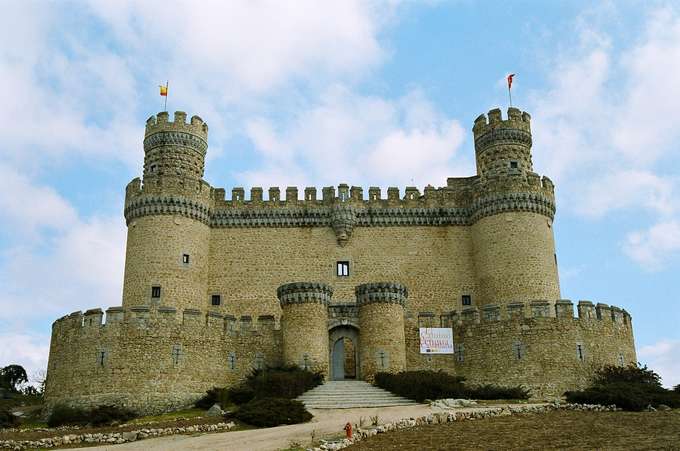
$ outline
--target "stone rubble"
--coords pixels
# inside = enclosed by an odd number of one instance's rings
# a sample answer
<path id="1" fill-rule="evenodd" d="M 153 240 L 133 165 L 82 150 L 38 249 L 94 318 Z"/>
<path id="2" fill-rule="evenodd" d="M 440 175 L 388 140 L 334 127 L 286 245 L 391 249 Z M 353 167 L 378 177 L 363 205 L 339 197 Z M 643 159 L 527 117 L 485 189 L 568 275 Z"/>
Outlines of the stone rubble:
<path id="1" fill-rule="evenodd" d="M 92 444 L 100 443 L 117 444 L 129 442 L 133 442 L 140 439 L 178 434 L 202 432 L 221 432 L 228 431 L 235 427 L 235 422 L 222 422 L 214 424 L 206 424 L 178 427 L 156 428 L 144 428 L 137 430 L 126 432 L 93 433 L 79 434 L 70 434 L 35 440 L 0 440 L 0 449 L 10 449 L 15 451 L 19 451 L 27 449 L 39 449 L 52 448 L 67 445 Z"/>
<path id="2" fill-rule="evenodd" d="M 366 438 L 391 431 L 405 429 L 428 424 L 441 424 L 459 421 L 468 421 L 520 414 L 536 414 L 559 410 L 594 411 L 601 412 L 622 410 L 613 405 L 606 406 L 589 404 L 563 404 L 556 402 L 551 404 L 533 405 L 512 405 L 501 407 L 492 407 L 476 411 L 436 412 L 425 416 L 401 419 L 371 428 L 357 428 L 352 439 L 345 438 L 340 441 L 328 441 L 322 440 L 320 446 L 313 448 L 308 448 L 307 451 L 331 451 L 343 449 Z M 453 401 L 451 400 L 439 400 L 443 401 Z"/>

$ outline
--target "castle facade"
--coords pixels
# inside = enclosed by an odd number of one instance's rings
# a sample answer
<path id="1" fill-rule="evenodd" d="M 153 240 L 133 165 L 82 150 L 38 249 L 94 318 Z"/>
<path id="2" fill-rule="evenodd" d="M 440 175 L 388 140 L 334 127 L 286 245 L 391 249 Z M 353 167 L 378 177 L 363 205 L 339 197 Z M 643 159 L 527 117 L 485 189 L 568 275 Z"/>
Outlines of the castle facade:
<path id="1" fill-rule="evenodd" d="M 283 198 L 279 188 L 269 188 L 266 200 L 262 188 L 252 188 L 247 198 L 243 188 L 234 188 L 227 199 L 224 189 L 211 187 L 203 178 L 209 130 L 201 118 L 176 111 L 173 122 L 166 111 L 148 119 L 144 139 L 144 172 L 127 185 L 124 212 L 128 230 L 122 306 L 71 313 L 53 323 L 45 400 L 48 407 L 60 403 L 88 407 L 104 404 L 123 405 L 146 414 L 188 406 L 212 387 L 237 385 L 255 368 L 289 363 L 321 371 L 330 379 L 371 379 L 376 372 L 433 369 L 464 376 L 473 384 L 524 385 L 537 397 L 558 396 L 568 389 L 584 388 L 601 365 L 635 363 L 636 359 L 630 314 L 619 308 L 580 300 L 575 316 L 572 301 L 561 299 L 553 234 L 555 203 L 553 182 L 532 170 L 530 115 L 510 107 L 505 119 L 498 108 L 476 118 L 473 129 L 478 175 L 447 180 L 447 186 L 397 189 L 363 188 L 344 184 L 324 189 L 287 187 Z M 421 354 L 419 329 L 452 328 L 454 354 Z"/>

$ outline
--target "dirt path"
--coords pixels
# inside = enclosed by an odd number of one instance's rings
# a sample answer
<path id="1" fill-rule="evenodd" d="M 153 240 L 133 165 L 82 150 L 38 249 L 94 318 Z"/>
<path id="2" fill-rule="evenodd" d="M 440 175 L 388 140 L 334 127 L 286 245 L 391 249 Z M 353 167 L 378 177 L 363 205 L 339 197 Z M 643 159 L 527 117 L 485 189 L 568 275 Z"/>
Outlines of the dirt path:
<path id="1" fill-rule="evenodd" d="M 343 433 L 343 427 L 349 421 L 358 424 L 361 417 L 370 422 L 370 416 L 378 415 L 381 423 L 399 419 L 426 415 L 434 411 L 429 405 L 416 405 L 384 408 L 322 410 L 310 410 L 314 415 L 313 420 L 308 423 L 271 428 L 189 436 L 184 434 L 144 440 L 118 445 L 87 448 L 94 450 L 129 451 L 135 450 L 144 451 L 228 450 L 268 451 L 289 447 L 293 441 L 305 446 L 309 445 L 313 430 L 317 439 L 334 435 L 340 437 Z M 487 409 L 491 406 L 478 407 L 480 408 L 456 409 L 470 411 Z"/>

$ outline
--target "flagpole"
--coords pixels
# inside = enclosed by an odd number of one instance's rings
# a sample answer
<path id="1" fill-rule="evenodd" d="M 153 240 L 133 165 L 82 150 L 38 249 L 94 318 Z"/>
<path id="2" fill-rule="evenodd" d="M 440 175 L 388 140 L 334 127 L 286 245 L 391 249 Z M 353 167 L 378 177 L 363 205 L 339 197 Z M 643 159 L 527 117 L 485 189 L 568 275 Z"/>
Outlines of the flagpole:
<path id="1" fill-rule="evenodd" d="M 167 111 L 167 100 L 169 91 L 168 90 L 169 85 L 169 81 L 166 81 L 166 92 L 164 104 L 164 111 L 168 112 Z"/>
<path id="2" fill-rule="evenodd" d="M 510 107 L 512 107 L 512 103 L 511 88 L 509 84 L 508 89 L 509 97 L 509 101 Z M 167 101 L 167 98 L 166 99 Z"/>

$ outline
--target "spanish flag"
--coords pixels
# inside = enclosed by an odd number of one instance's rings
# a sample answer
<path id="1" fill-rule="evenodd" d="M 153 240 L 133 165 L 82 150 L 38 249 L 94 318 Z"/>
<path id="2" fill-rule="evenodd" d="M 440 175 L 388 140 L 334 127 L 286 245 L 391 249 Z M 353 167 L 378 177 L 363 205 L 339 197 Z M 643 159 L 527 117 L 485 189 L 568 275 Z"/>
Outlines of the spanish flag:
<path id="1" fill-rule="evenodd" d="M 159 85 L 160 91 L 160 96 L 163 96 L 167 97 L 168 93 L 168 86 L 166 85 Z"/>

